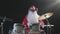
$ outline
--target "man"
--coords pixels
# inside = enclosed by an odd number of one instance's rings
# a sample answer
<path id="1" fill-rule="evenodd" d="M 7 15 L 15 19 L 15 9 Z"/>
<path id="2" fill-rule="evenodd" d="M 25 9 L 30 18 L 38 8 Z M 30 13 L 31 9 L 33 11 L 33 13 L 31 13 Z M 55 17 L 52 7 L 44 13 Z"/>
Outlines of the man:
<path id="1" fill-rule="evenodd" d="M 30 26 L 34 23 L 40 23 L 41 27 L 44 28 L 44 22 L 43 21 L 38 19 L 40 16 L 37 14 L 38 8 L 33 5 L 29 7 L 28 12 L 28 13 L 23 20 L 23 26 L 24 24 L 26 28 L 26 32 L 28 32 L 30 28 Z M 41 29 L 41 28 L 40 27 L 40 29 Z"/>

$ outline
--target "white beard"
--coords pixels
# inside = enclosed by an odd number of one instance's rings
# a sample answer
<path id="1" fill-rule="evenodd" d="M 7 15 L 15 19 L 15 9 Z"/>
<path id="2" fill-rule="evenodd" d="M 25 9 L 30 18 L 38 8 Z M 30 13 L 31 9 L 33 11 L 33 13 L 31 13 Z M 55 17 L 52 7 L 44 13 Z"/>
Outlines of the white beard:
<path id="1" fill-rule="evenodd" d="M 31 12 L 33 11 L 28 11 L 28 16 L 27 17 L 28 21 L 28 25 L 30 25 L 34 23 L 38 23 L 39 14 L 38 16 L 37 11 Z"/>

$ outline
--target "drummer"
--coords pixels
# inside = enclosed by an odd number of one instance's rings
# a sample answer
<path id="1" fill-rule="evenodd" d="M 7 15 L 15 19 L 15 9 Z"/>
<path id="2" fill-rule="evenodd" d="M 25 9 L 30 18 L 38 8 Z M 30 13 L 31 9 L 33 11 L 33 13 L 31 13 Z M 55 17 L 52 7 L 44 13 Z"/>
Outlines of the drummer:
<path id="1" fill-rule="evenodd" d="M 44 21 L 37 19 L 40 17 L 37 13 L 38 9 L 35 5 L 31 5 L 33 6 L 30 6 L 28 10 L 28 14 L 24 17 L 22 24 L 25 25 L 26 29 L 26 32 L 28 32 L 30 28 L 30 26 L 34 23 L 39 23 L 40 24 L 42 28 L 39 29 L 42 30 L 43 30 L 44 26 Z"/>

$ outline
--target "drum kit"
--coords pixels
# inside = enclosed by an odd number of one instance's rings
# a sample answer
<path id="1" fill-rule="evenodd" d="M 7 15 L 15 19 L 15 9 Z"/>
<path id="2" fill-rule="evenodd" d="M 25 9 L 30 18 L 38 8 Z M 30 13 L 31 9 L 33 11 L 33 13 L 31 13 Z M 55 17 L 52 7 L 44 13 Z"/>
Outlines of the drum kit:
<path id="1" fill-rule="evenodd" d="M 49 31 L 48 29 L 49 26 L 50 28 L 53 27 L 54 25 L 52 25 L 49 23 L 48 18 L 50 18 L 53 14 L 52 12 L 49 12 L 42 15 L 38 18 L 39 20 L 46 20 L 47 21 L 47 25 L 44 25 L 45 27 L 47 27 L 47 34 L 49 34 L 48 32 Z M 29 34 L 40 34 L 40 32 L 39 32 L 40 30 L 39 31 L 37 30 L 39 26 L 39 24 L 35 24 L 32 26 L 30 31 Z M 12 19 L 9 18 L 6 18 L 6 16 L 2 18 L 1 16 L 0 19 L 3 19 L 3 22 L 1 22 L 1 26 L 0 27 L 1 27 L 1 34 L 3 34 L 3 25 L 5 21 L 13 21 Z M 22 28 L 20 27 L 20 30 L 21 30 L 25 27 L 23 27 Z M 38 32 L 35 32 L 35 31 L 38 31 Z M 50 34 L 51 34 L 51 31 L 50 31 Z M 17 25 L 20 26 L 20 25 Z M 33 32 L 31 33 L 31 32 Z M 37 27 L 38 26 L 38 27 Z M 34 32 L 34 33 L 33 33 Z"/>

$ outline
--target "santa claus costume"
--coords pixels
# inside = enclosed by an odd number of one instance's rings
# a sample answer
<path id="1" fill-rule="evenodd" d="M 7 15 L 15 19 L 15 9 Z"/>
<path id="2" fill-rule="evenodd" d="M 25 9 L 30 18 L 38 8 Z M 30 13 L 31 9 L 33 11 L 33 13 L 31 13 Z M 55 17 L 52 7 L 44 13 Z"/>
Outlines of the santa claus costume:
<path id="1" fill-rule="evenodd" d="M 26 32 L 28 32 L 30 28 L 30 26 L 34 23 L 40 23 L 41 27 L 44 28 L 44 22 L 42 20 L 38 20 L 39 17 L 41 17 L 37 14 L 38 8 L 33 5 L 31 6 L 30 6 L 28 10 L 28 14 L 24 17 L 23 22 L 23 26 L 24 24 L 26 28 Z"/>

